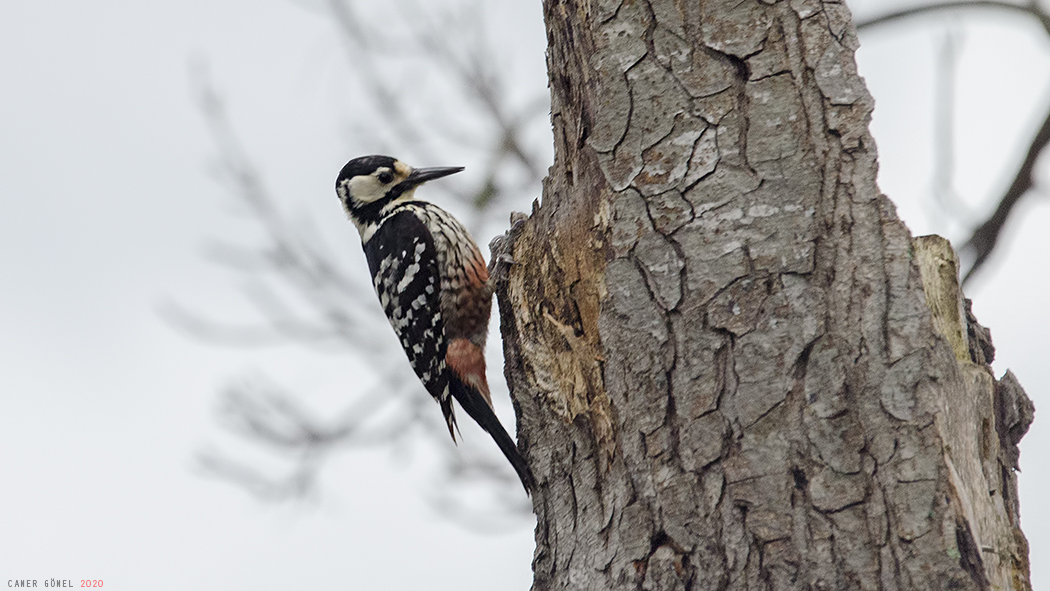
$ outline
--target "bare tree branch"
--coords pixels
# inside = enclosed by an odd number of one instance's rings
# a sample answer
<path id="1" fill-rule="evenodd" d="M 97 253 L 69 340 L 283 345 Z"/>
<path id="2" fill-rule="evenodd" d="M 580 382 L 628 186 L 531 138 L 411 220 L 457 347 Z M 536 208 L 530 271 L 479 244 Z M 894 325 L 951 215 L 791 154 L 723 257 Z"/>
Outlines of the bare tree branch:
<path id="1" fill-rule="evenodd" d="M 1050 15 L 1043 11 L 1035 1 L 1028 4 L 1017 4 L 996 0 L 960 0 L 919 6 L 908 8 L 865 20 L 858 19 L 855 23 L 856 28 L 860 31 L 874 28 L 882 25 L 891 24 L 919 16 L 949 11 L 977 9 L 990 9 L 999 11 L 1014 12 L 1035 17 L 1050 35 Z"/>
<path id="2" fill-rule="evenodd" d="M 968 281 L 973 275 L 987 260 L 997 245 L 1003 229 L 1010 214 L 1020 200 L 1035 184 L 1034 169 L 1039 157 L 1050 140 L 1050 114 L 1049 112 L 1041 127 L 1033 139 L 1016 176 L 990 218 L 977 228 L 961 249 L 961 253 L 968 258 L 972 257 L 973 261 L 964 276 L 963 282 Z"/>

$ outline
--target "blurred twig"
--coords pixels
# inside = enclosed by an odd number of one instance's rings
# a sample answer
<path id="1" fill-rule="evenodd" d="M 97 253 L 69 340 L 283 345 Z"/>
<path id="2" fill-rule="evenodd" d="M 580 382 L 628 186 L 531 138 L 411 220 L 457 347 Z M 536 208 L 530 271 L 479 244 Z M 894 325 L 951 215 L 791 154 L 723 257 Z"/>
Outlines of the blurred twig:
<path id="1" fill-rule="evenodd" d="M 934 104 L 933 113 L 935 154 L 933 172 L 933 184 L 934 204 L 941 215 L 964 210 L 965 205 L 959 197 L 954 187 L 956 141 L 955 128 L 956 96 L 955 90 L 956 76 L 962 41 L 962 33 L 954 26 L 947 30 L 938 50 L 934 89 Z"/>
<path id="2" fill-rule="evenodd" d="M 1017 204 L 1035 185 L 1034 169 L 1039 157 L 1050 140 L 1050 112 L 1048 112 L 1041 127 L 1034 136 L 1009 188 L 997 201 L 997 205 L 991 216 L 975 228 L 959 250 L 967 269 L 962 277 L 964 284 L 985 264 L 998 244 L 1007 220 Z M 865 30 L 928 14 L 972 10 L 988 10 L 1015 13 L 1034 18 L 1039 22 L 1045 32 L 1050 36 L 1050 14 L 1035 0 L 1022 4 L 993 0 L 968 0 L 947 2 L 911 7 L 869 19 L 858 20 L 855 24 L 858 30 Z"/>
<path id="3" fill-rule="evenodd" d="M 484 163 L 481 184 L 466 191 L 457 191 L 447 184 L 440 187 L 484 217 L 498 207 L 509 210 L 509 202 L 533 200 L 546 168 L 540 164 L 544 151 L 523 141 L 523 128 L 541 122 L 545 125 L 550 100 L 544 91 L 520 106 L 513 106 L 506 93 L 507 69 L 499 66 L 494 49 L 483 37 L 484 25 L 479 19 L 482 5 L 476 4 L 461 14 L 445 13 L 434 16 L 417 4 L 400 3 L 396 5 L 397 22 L 404 30 L 398 31 L 396 44 L 375 36 L 372 31 L 385 29 L 366 26 L 353 0 L 329 0 L 329 9 L 342 39 L 353 74 L 358 77 L 364 98 L 379 116 L 383 127 L 372 131 L 388 134 L 399 147 L 401 159 L 438 164 L 442 163 L 430 146 L 450 142 L 460 148 L 466 147 L 477 154 Z M 405 96 L 415 100 L 434 98 L 422 96 L 422 88 L 451 88 L 458 110 L 431 117 L 423 116 L 406 104 Z M 409 85 L 399 76 L 390 74 L 407 57 L 417 64 Z M 524 177 L 517 183 L 506 178 L 513 168 Z M 448 31 L 456 31 L 461 40 L 458 44 L 451 43 Z M 392 26 L 389 19 L 383 25 Z"/>
<path id="4" fill-rule="evenodd" d="M 1050 35 L 1050 16 L 1035 2 L 1030 2 L 1026 4 L 1019 4 L 996 0 L 961 0 L 946 2 L 934 3 L 912 7 L 889 13 L 869 19 L 858 20 L 854 23 L 858 30 L 863 30 L 894 23 L 916 17 L 941 12 L 979 9 L 984 10 L 990 9 L 998 11 L 1013 12 L 1035 17 Z"/>
<path id="5" fill-rule="evenodd" d="M 1050 142 L 1050 113 L 1048 113 L 1041 127 L 1035 135 L 1020 167 L 1010 186 L 1000 200 L 993 214 L 983 223 L 976 228 L 960 250 L 963 255 L 973 260 L 963 278 L 964 284 L 985 263 L 997 245 L 1009 216 L 1021 198 L 1035 186 L 1034 169 L 1039 157 Z"/>

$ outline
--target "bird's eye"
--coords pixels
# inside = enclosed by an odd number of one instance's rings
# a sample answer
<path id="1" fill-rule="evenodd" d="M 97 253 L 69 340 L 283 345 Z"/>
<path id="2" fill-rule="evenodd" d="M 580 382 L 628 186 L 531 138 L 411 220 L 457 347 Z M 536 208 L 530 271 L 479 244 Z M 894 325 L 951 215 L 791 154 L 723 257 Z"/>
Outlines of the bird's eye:
<path id="1" fill-rule="evenodd" d="M 393 179 L 393 175 L 388 171 L 382 171 L 377 175 L 377 179 L 384 184 L 390 183 Z"/>

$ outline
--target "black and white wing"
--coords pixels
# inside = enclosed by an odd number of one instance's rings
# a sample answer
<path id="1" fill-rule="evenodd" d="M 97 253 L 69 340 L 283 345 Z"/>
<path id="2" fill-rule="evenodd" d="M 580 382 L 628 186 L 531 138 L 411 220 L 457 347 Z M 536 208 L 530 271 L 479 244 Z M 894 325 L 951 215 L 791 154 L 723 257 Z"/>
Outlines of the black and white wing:
<path id="1" fill-rule="evenodd" d="M 428 391 L 439 402 L 451 434 L 455 423 L 446 360 L 447 345 L 440 303 L 441 279 L 434 239 L 422 220 L 409 210 L 403 210 L 385 219 L 363 246 L 380 304 L 399 339 L 413 369 Z"/>

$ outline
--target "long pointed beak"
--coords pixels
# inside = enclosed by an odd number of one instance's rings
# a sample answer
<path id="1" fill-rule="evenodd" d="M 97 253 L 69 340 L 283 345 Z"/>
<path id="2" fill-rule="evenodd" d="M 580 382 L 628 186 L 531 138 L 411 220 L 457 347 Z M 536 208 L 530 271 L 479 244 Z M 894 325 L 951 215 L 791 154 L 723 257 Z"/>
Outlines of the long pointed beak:
<path id="1" fill-rule="evenodd" d="M 462 171 L 465 167 L 435 167 L 427 168 L 413 169 L 409 175 L 401 184 L 405 186 L 405 190 L 415 187 L 428 181 L 446 176 Z"/>

